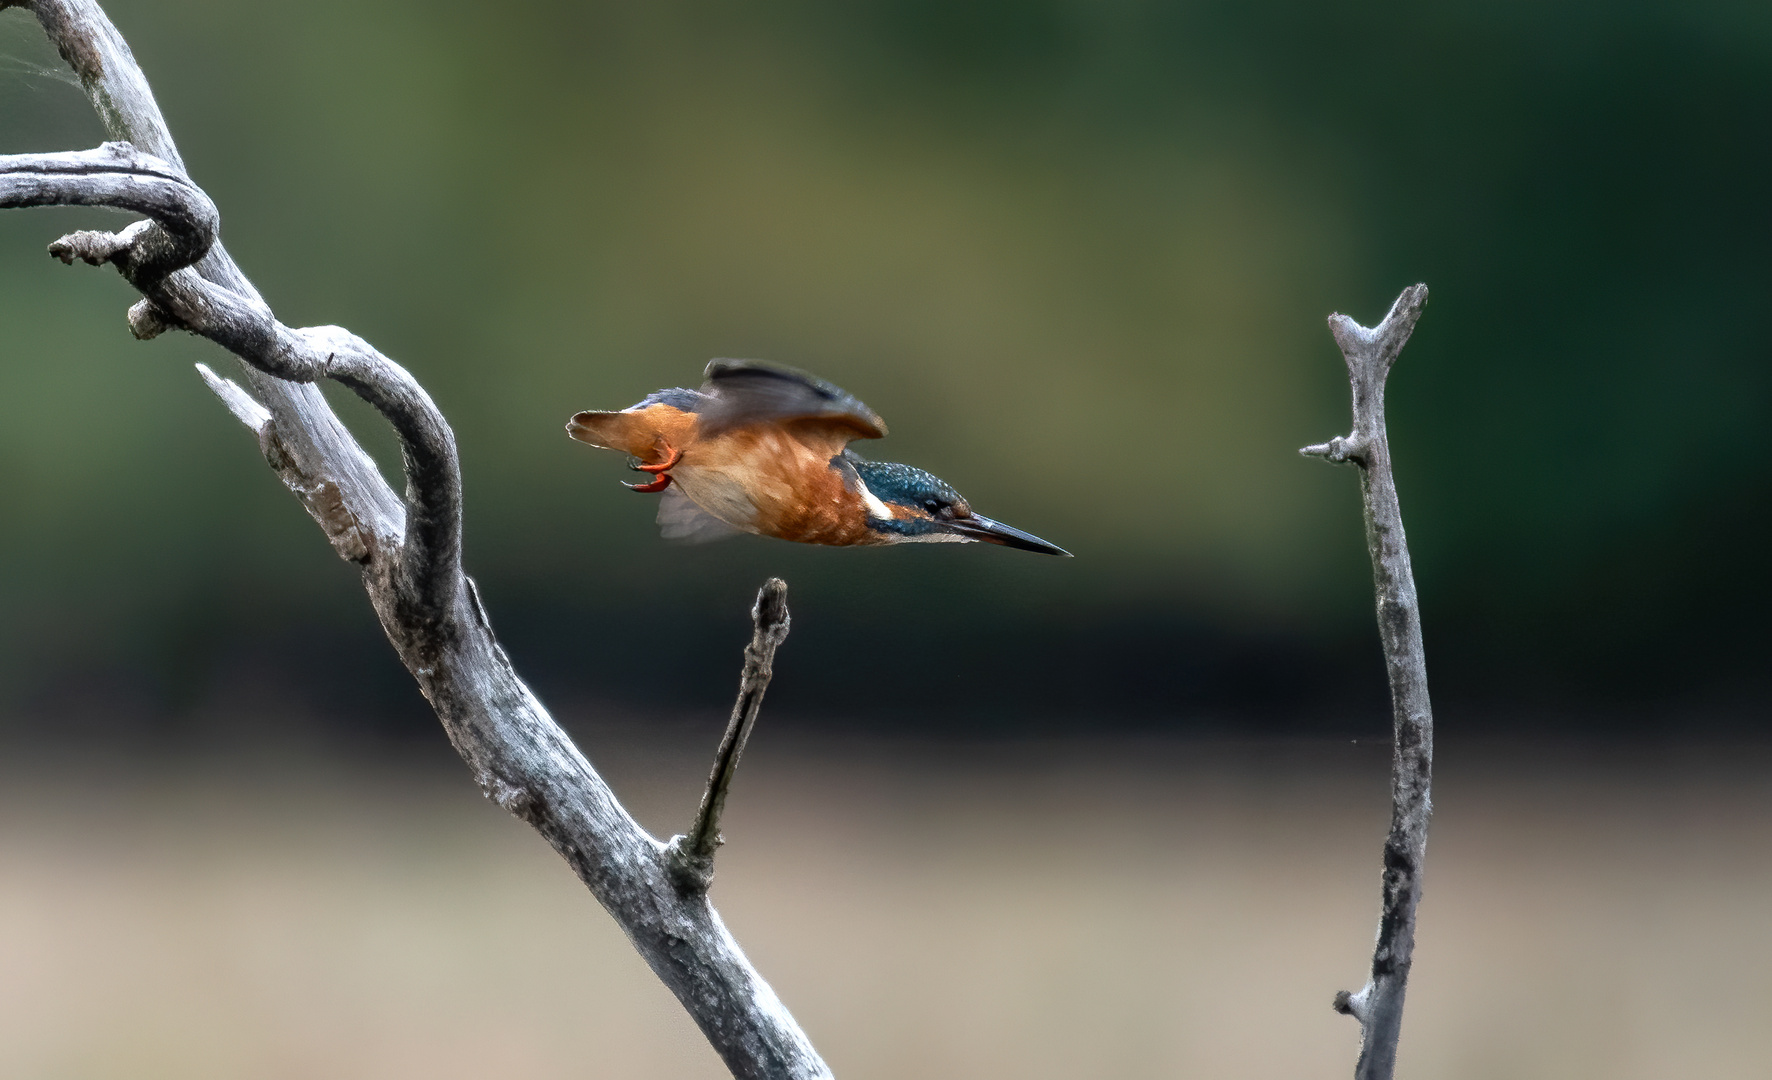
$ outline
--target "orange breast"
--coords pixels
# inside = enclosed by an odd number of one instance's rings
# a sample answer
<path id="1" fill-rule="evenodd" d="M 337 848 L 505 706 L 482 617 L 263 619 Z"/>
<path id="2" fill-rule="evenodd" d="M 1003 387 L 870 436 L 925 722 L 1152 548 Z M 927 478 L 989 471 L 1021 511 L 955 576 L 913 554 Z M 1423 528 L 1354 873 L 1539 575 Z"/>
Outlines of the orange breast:
<path id="1" fill-rule="evenodd" d="M 843 473 L 829 464 L 833 453 L 826 438 L 803 438 L 793 425 L 761 424 L 740 428 L 697 443 L 685 452 L 683 466 L 674 471 L 691 499 L 703 484 L 716 478 L 742 489 L 756 510 L 749 527 L 762 534 L 799 542 L 841 546 L 882 543 L 882 537 L 868 526 L 868 511 L 859 494 L 847 485 Z"/>

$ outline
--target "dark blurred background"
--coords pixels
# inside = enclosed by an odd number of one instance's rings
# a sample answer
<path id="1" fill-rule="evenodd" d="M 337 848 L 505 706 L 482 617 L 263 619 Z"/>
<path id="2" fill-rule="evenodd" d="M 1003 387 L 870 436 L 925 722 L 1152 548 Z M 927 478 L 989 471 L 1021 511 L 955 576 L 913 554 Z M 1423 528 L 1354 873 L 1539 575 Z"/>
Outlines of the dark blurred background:
<path id="1" fill-rule="evenodd" d="M 225 242 L 287 323 L 347 325 L 411 368 L 456 425 L 468 493 L 468 560 L 519 668 L 562 713 L 724 710 L 754 588 L 769 573 L 791 581 L 796 624 L 770 704 L 781 722 L 982 734 L 1011 730 L 1384 731 L 1385 709 L 1354 472 L 1300 459 L 1294 450 L 1347 428 L 1346 380 L 1322 320 L 1335 309 L 1373 323 L 1405 284 L 1427 281 L 1434 298 L 1390 385 L 1390 424 L 1438 705 L 1464 729 L 1663 730 L 1755 725 L 1767 715 L 1770 358 L 1772 9 L 1762 4 L 1057 2 L 465 3 L 408 0 L 290 5 L 118 0 L 107 6 L 146 68 L 194 175 L 223 209 Z M 0 710 L 12 734 L 170 735 L 297 725 L 428 736 L 433 722 L 375 626 L 358 585 L 190 369 L 227 358 L 188 336 L 135 343 L 122 322 L 130 294 L 113 273 L 55 265 L 42 247 L 92 214 L 39 210 L 0 215 L 0 474 L 7 505 L 0 560 Z M 892 437 L 863 451 L 935 470 L 985 512 L 1071 548 L 1070 562 L 981 546 L 829 551 L 747 538 L 695 549 L 665 546 L 616 456 L 569 444 L 560 427 L 574 409 L 624 407 L 655 387 L 694 383 L 710 356 L 764 357 L 811 369 L 861 396 L 891 421 Z M 23 12 L 0 15 L 0 151 L 86 148 L 103 137 L 91 110 Z M 339 409 L 390 466 L 392 443 L 374 416 L 338 392 Z"/>
<path id="2" fill-rule="evenodd" d="M 1768 571 L 1772 6 L 1757 4 L 939 1 L 575 2 L 109 0 L 242 264 L 288 324 L 343 324 L 413 369 L 457 428 L 468 490 L 467 560 L 514 660 L 644 825 L 664 837 L 688 821 L 732 695 L 754 589 L 770 573 L 789 579 L 795 624 L 730 805 L 715 899 L 736 934 L 842 1077 L 1344 1077 L 1357 1032 L 1327 1004 L 1368 966 L 1390 751 L 1356 476 L 1295 454 L 1348 427 L 1347 382 L 1323 319 L 1336 309 L 1371 324 L 1416 280 L 1434 296 L 1389 385 L 1390 430 L 1420 591 L 1443 754 L 1401 1068 L 1430 1080 L 1754 1080 L 1772 1055 L 1772 842 Z M 122 218 L 44 209 L 0 217 L 0 1077 L 721 1076 L 707 1044 L 545 844 L 481 799 L 375 625 L 359 585 L 190 367 L 231 361 L 189 336 L 131 340 L 118 276 L 45 257 L 57 234 Z M 977 545 L 829 551 L 746 537 L 705 548 L 664 545 L 620 458 L 568 442 L 565 417 L 695 380 L 711 356 L 763 357 L 815 370 L 878 408 L 894 434 L 865 453 L 931 468 L 987 513 L 1074 550 L 1072 561 Z M 103 131 L 28 17 L 0 11 L 0 153 L 90 147 Z M 336 407 L 393 475 L 398 452 L 376 416 L 332 387 Z"/>

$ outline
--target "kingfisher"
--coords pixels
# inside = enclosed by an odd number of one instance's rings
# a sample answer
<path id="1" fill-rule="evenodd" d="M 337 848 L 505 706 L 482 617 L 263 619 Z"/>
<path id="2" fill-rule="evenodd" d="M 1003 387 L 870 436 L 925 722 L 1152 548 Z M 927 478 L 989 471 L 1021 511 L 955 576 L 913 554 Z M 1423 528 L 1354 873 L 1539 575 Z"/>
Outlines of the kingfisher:
<path id="1" fill-rule="evenodd" d="M 696 542 L 749 532 L 804 543 L 839 546 L 978 541 L 1068 558 L 1071 553 L 1028 533 L 976 513 L 952 486 L 924 470 L 902 464 L 866 460 L 848 447 L 853 440 L 882 438 L 888 433 L 884 421 L 860 400 L 824 380 L 792 368 L 751 360 L 716 359 L 708 364 L 700 389 L 659 389 L 625 410 L 577 412 L 566 426 L 571 439 L 629 454 L 632 469 L 652 475 L 649 482 L 624 485 L 637 492 L 660 494 L 657 521 L 665 539 Z"/>

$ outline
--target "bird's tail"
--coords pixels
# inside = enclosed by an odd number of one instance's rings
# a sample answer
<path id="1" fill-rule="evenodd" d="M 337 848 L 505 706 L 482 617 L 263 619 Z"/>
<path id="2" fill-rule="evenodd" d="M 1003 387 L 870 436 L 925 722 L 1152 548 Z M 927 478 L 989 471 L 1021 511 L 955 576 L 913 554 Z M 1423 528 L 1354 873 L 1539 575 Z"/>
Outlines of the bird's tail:
<path id="1" fill-rule="evenodd" d="M 614 411 L 586 411 L 575 414 L 566 426 L 570 438 L 595 446 L 620 451 L 648 462 L 661 459 L 662 447 L 666 444 L 680 447 L 686 440 L 694 417 L 675 410 L 666 410 L 671 415 L 655 415 L 660 409 Z"/>
<path id="2" fill-rule="evenodd" d="M 638 414 L 616 411 L 586 411 L 575 414 L 566 426 L 570 438 L 598 447 L 617 450 L 641 457 L 647 456 L 658 433 L 655 425 L 647 423 Z"/>

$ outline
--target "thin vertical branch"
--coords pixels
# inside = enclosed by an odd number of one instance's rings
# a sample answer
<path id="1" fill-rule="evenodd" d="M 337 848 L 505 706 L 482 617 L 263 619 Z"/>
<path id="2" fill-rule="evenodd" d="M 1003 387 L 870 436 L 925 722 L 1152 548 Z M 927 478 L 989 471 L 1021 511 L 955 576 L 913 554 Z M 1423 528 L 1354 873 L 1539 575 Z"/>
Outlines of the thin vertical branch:
<path id="1" fill-rule="evenodd" d="M 771 578 L 760 588 L 752 611 L 754 636 L 745 650 L 740 688 L 695 821 L 688 834 L 672 839 L 671 854 L 680 882 L 688 888 L 705 892 L 712 880 L 714 856 L 718 846 L 724 842 L 719 829 L 727 795 L 744 748 L 759 713 L 763 698 L 772 677 L 774 654 L 789 632 L 790 617 L 786 601 L 787 584 L 779 578 Z"/>
<path id="2" fill-rule="evenodd" d="M 1429 294 L 1425 284 L 1404 289 L 1379 327 L 1366 329 L 1340 313 L 1330 316 L 1329 327 L 1346 360 L 1352 392 L 1353 429 L 1350 435 L 1301 449 L 1300 453 L 1360 468 L 1367 541 L 1373 568 L 1378 622 L 1388 673 L 1393 707 L 1393 811 L 1383 856 L 1382 903 L 1370 978 L 1361 991 L 1337 993 L 1333 1007 L 1361 1023 L 1362 1047 L 1356 1069 L 1356 1080 L 1389 1080 L 1393 1076 L 1413 946 L 1431 804 L 1433 728 L 1416 591 L 1391 464 L 1384 414 L 1384 389 L 1388 372 L 1411 334 Z"/>

